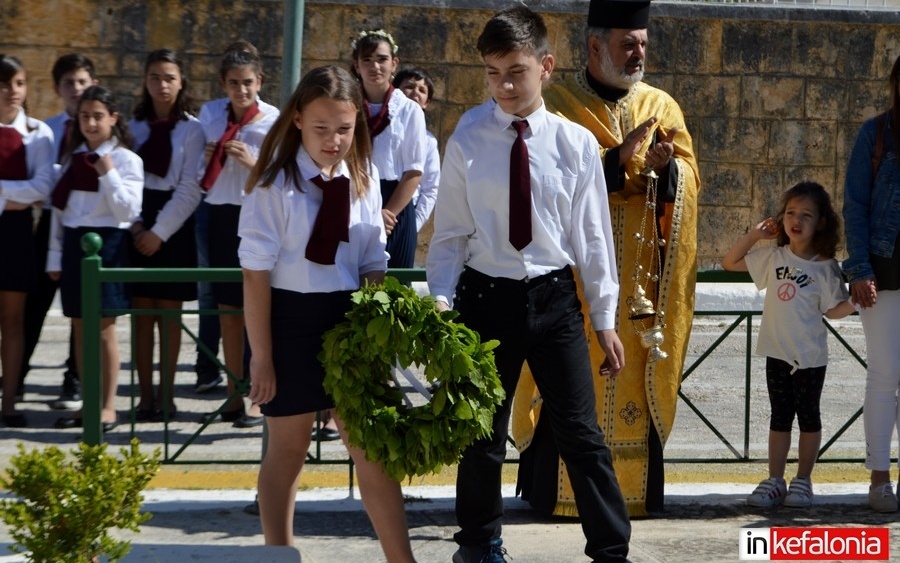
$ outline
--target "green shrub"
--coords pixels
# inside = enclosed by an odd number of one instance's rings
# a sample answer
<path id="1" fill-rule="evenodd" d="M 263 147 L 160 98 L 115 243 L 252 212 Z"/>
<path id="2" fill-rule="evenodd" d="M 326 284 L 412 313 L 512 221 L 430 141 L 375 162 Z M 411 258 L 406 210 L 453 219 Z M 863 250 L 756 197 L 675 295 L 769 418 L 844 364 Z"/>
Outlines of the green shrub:
<path id="1" fill-rule="evenodd" d="M 108 533 L 114 528 L 138 532 L 140 525 L 152 516 L 148 513 L 141 513 L 142 492 L 159 468 L 159 449 L 150 457 L 139 452 L 139 441 L 133 438 L 129 447 L 120 449 L 121 456 L 106 453 L 106 444 L 92 446 L 82 443 L 77 450 L 68 455 L 55 446 L 29 452 L 19 443 L 19 453 L 11 458 L 11 467 L 5 476 L 0 476 L 0 486 L 18 497 L 0 501 L 0 517 L 10 528 L 14 543 L 10 548 L 15 553 L 25 554 L 28 561 L 39 563 L 89 562 L 104 554 L 112 562 L 121 559 L 130 549 L 130 542 L 116 540 Z"/>

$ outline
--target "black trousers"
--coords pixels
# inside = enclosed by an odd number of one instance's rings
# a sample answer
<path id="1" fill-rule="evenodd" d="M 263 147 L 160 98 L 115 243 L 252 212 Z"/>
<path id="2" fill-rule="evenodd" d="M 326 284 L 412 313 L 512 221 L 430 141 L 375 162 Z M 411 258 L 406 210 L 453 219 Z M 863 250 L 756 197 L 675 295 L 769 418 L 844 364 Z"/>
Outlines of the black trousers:
<path id="1" fill-rule="evenodd" d="M 461 545 L 482 546 L 500 535 L 503 504 L 501 489 L 501 471 L 505 455 L 512 400 L 523 364 L 527 361 L 543 399 L 542 416 L 548 417 L 562 458 L 566 464 L 587 544 L 584 552 L 595 561 L 626 561 L 631 528 L 625 504 L 612 465 L 611 453 L 597 422 L 592 369 L 572 269 L 566 268 L 534 279 L 518 281 L 487 276 L 467 267 L 461 276 L 456 292 L 455 307 L 460 313 L 458 320 L 479 333 L 483 340 L 496 339 L 501 343 L 494 351 L 496 364 L 507 398 L 494 416 L 492 438 L 477 441 L 465 451 L 458 468 L 456 514 L 460 530 L 454 538 Z"/>

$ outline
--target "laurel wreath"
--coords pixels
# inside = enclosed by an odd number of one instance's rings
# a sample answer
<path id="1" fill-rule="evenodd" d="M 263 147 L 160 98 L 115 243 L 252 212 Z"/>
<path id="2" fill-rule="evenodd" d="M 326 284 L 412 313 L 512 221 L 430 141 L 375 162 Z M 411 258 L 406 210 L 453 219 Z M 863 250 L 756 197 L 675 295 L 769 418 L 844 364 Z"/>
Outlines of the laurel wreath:
<path id="1" fill-rule="evenodd" d="M 459 314 L 454 311 L 438 312 L 432 297 L 421 297 L 392 277 L 387 277 L 384 284 L 366 286 L 352 294 L 353 305 L 346 315 L 347 320 L 324 334 L 324 346 L 318 357 L 325 369 L 324 387 L 334 400 L 338 415 L 343 419 L 351 444 L 365 451 L 368 460 L 381 462 L 385 472 L 397 481 L 413 476 L 439 472 L 441 468 L 458 462 L 464 449 L 477 439 L 491 435 L 493 413 L 505 397 L 494 363 L 493 349 L 499 344 L 496 340 L 482 342 L 478 334 L 459 323 L 451 322 Z M 391 381 L 391 371 L 397 363 L 403 366 L 421 365 L 428 383 L 440 383 L 430 401 L 423 405 L 406 406 L 402 390 Z"/>

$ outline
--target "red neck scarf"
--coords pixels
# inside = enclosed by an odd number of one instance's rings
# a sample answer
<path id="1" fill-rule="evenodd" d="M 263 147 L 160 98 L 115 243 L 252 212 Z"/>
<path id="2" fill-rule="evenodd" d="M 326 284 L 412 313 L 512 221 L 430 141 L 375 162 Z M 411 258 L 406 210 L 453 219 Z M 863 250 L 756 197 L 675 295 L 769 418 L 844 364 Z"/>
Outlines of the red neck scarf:
<path id="1" fill-rule="evenodd" d="M 66 207 L 69 196 L 73 190 L 92 192 L 97 192 L 99 188 L 99 175 L 93 164 L 99 159 L 98 154 L 91 152 L 82 152 L 73 155 L 71 163 L 53 191 L 51 197 L 52 206 L 62 211 Z"/>
<path id="2" fill-rule="evenodd" d="M 172 151 L 171 133 L 179 121 L 176 117 L 162 120 L 154 120 L 149 122 L 150 132 L 149 137 L 142 146 L 138 149 L 137 154 L 143 159 L 144 171 L 163 178 L 167 175 L 171 161 Z"/>
<path id="3" fill-rule="evenodd" d="M 340 241 L 349 242 L 350 198 L 350 180 L 344 176 L 339 176 L 326 181 L 318 174 L 310 180 L 323 191 L 323 201 L 318 213 L 306 248 L 305 257 L 312 262 L 324 265 L 334 265 L 336 253 Z"/>
<path id="4" fill-rule="evenodd" d="M 206 168 L 204 175 L 201 181 L 201 187 L 207 191 L 211 189 L 222 170 L 227 156 L 225 149 L 225 144 L 229 141 L 234 140 L 241 128 L 251 121 L 254 117 L 260 113 L 258 102 L 255 102 L 252 106 L 248 108 L 240 120 L 237 119 L 231 105 L 228 106 L 228 120 L 226 128 L 222 136 L 218 142 Z"/>
<path id="5" fill-rule="evenodd" d="M 22 134 L 12 127 L 0 127 L 0 179 L 15 180 L 23 180 L 28 178 L 26 149 Z"/>
<path id="6" fill-rule="evenodd" d="M 380 111 L 376 115 L 371 115 L 370 108 L 371 104 L 364 97 L 364 102 L 367 118 L 367 122 L 370 138 L 373 139 L 385 129 L 390 123 L 390 117 L 388 113 L 388 107 L 391 96 L 394 90 L 394 86 L 390 86 L 385 95 Z"/>

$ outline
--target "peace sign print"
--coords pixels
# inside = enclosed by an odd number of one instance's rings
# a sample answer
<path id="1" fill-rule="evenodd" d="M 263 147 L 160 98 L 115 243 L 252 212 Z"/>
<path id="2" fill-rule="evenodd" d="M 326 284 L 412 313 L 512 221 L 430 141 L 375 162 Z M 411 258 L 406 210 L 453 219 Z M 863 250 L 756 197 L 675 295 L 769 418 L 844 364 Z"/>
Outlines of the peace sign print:
<path id="1" fill-rule="evenodd" d="M 787 282 L 779 286 L 777 292 L 777 297 L 782 301 L 790 301 L 795 297 L 796 293 L 796 286 L 791 282 Z"/>

